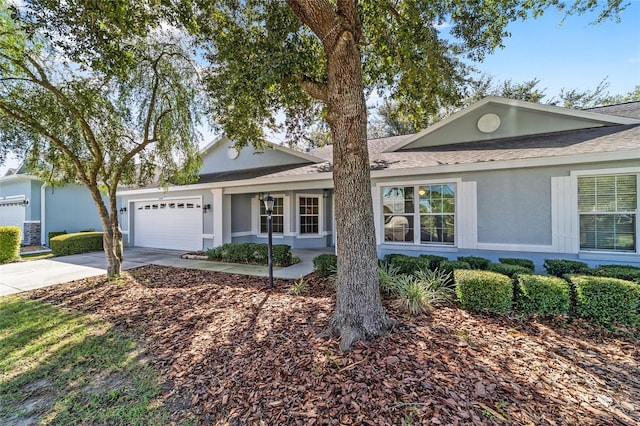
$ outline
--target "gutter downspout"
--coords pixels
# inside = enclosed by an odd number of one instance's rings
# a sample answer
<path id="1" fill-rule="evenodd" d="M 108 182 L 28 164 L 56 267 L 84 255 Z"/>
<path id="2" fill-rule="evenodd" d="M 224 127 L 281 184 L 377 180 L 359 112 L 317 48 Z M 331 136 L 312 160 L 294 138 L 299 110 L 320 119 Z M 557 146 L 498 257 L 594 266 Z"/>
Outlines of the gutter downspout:
<path id="1" fill-rule="evenodd" d="M 41 217 L 40 221 L 41 245 L 45 246 L 47 242 L 46 239 L 46 222 L 45 207 L 45 203 L 46 195 L 45 190 L 47 186 L 47 183 L 43 183 L 41 187 L 41 211 L 40 213 Z"/>

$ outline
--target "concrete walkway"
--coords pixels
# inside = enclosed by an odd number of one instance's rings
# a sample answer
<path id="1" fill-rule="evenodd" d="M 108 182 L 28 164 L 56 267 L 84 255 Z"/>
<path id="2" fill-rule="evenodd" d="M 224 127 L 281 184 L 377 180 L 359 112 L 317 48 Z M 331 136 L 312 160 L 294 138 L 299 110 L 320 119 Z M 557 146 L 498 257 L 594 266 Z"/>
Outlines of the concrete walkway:
<path id="1" fill-rule="evenodd" d="M 8 295 L 70 281 L 95 276 L 106 274 L 106 262 L 103 251 L 90 253 L 0 265 L 0 296 Z M 123 266 L 125 270 L 149 264 L 186 268 L 200 269 L 257 276 L 268 276 L 268 270 L 267 266 L 232 264 L 180 258 L 184 251 L 132 247 L 125 249 Z M 312 258 L 322 253 L 333 253 L 333 248 L 318 250 L 294 250 L 293 254 L 301 259 L 300 263 L 284 268 L 274 268 L 274 277 L 284 279 L 297 279 L 312 272 L 313 268 Z"/>

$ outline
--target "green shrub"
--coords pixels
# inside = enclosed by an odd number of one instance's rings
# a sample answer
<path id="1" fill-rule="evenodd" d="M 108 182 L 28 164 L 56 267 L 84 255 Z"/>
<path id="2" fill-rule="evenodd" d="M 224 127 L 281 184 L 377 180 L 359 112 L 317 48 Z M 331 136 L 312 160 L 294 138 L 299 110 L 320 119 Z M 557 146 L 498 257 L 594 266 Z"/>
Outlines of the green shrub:
<path id="1" fill-rule="evenodd" d="M 491 262 L 490 260 L 485 258 L 474 256 L 458 256 L 458 261 L 466 262 L 470 265 L 470 269 L 486 270 Z"/>
<path id="2" fill-rule="evenodd" d="M 386 295 L 390 295 L 396 293 L 397 287 L 397 279 L 400 274 L 398 268 L 391 264 L 384 261 L 380 261 L 378 265 L 378 277 L 380 290 L 381 294 Z"/>
<path id="3" fill-rule="evenodd" d="M 511 310 L 513 297 L 513 289 L 512 280 L 507 276 L 493 272 L 476 270 L 464 270 L 460 269 L 454 271 L 454 278 L 456 285 L 456 294 L 463 308 L 476 311 L 501 312 L 507 312 Z"/>
<path id="4" fill-rule="evenodd" d="M 535 269 L 535 266 L 533 261 L 529 259 L 519 258 L 498 258 L 499 262 L 503 264 L 507 264 L 520 266 L 528 269 L 532 271 L 536 270 Z"/>
<path id="5" fill-rule="evenodd" d="M 586 276 L 570 276 L 570 282 L 575 286 L 576 311 L 579 316 L 607 325 L 616 323 L 635 325 L 640 322 L 639 308 L 640 302 L 640 286 L 632 282 L 614 278 Z"/>
<path id="6" fill-rule="evenodd" d="M 51 238 L 50 243 L 50 247 L 54 255 L 59 256 L 84 253 L 94 251 L 103 250 L 103 232 L 86 232 L 84 233 L 74 233 L 61 235 Z"/>
<path id="7" fill-rule="evenodd" d="M 407 274 L 412 275 L 422 269 L 429 269 L 432 263 L 432 262 L 429 258 L 419 257 L 414 257 L 403 255 L 391 255 L 384 258 L 388 260 L 389 264 L 398 269 L 400 274 Z"/>
<path id="8" fill-rule="evenodd" d="M 569 309 L 569 303 L 570 291 L 568 283 L 564 280 L 558 277 L 552 276 L 530 275 L 520 275 L 517 280 L 518 288 L 517 306 L 520 311 L 525 314 L 566 314 Z"/>
<path id="9" fill-rule="evenodd" d="M 439 269 L 448 273 L 452 274 L 455 270 L 462 269 L 472 269 L 470 263 L 458 260 L 456 261 L 451 261 L 447 260 L 440 262 Z"/>
<path id="10" fill-rule="evenodd" d="M 65 230 L 63 231 L 54 231 L 48 232 L 48 237 L 49 245 L 51 240 L 51 239 L 57 236 L 67 234 L 67 231 Z"/>
<path id="11" fill-rule="evenodd" d="M 422 254 L 418 256 L 419 258 L 428 259 L 430 262 L 430 269 L 433 270 L 437 269 L 440 267 L 440 263 L 444 261 L 448 261 L 448 258 L 446 257 L 435 255 L 426 254 Z"/>
<path id="12" fill-rule="evenodd" d="M 0 263 L 6 263 L 15 261 L 20 259 L 20 247 L 22 236 L 21 228 L 16 226 L 0 226 Z"/>
<path id="13" fill-rule="evenodd" d="M 488 266 L 487 270 L 493 272 L 505 275 L 513 279 L 522 274 L 533 274 L 533 270 L 522 266 L 512 264 L 502 263 L 493 263 Z"/>
<path id="14" fill-rule="evenodd" d="M 257 243 L 226 243 L 216 248 L 210 249 L 205 252 L 207 256 L 210 260 L 217 260 L 234 263 L 249 263 L 268 264 L 268 245 Z M 274 265 L 281 266 L 287 266 L 296 263 L 294 258 L 291 253 L 291 249 L 289 245 L 273 245 L 273 259 Z"/>
<path id="15" fill-rule="evenodd" d="M 322 254 L 313 258 L 314 271 L 317 275 L 323 278 L 328 278 L 336 272 L 337 266 L 337 256 L 334 254 Z"/>
<path id="16" fill-rule="evenodd" d="M 601 265 L 591 271 L 591 274 L 598 276 L 616 278 L 629 281 L 633 281 L 640 284 L 640 267 L 631 266 L 625 265 Z"/>
<path id="17" fill-rule="evenodd" d="M 559 259 L 545 259 L 544 265 L 543 265 L 549 275 L 554 275 L 560 277 L 567 274 L 585 274 L 589 273 L 590 269 L 586 263 L 578 261 Z"/>
<path id="18" fill-rule="evenodd" d="M 422 285 L 424 287 L 427 294 L 427 299 L 430 306 L 437 305 L 449 305 L 455 298 L 455 287 L 453 284 L 452 273 L 438 269 L 437 268 L 435 271 L 429 270 L 421 270 L 414 276 Z"/>

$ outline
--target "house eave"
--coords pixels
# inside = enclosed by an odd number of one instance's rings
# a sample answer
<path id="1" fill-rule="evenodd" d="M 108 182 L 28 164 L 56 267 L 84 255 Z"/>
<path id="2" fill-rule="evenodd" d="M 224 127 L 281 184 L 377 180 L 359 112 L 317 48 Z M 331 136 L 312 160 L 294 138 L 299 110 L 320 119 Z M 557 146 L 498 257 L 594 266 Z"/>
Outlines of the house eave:
<path id="1" fill-rule="evenodd" d="M 451 173 L 461 173 L 478 171 L 499 170 L 568 165 L 630 160 L 640 160 L 640 150 L 558 156 L 554 157 L 545 157 L 499 161 L 492 161 L 462 164 L 454 164 L 386 170 L 371 171 L 371 179 L 380 179 L 420 175 L 433 175 Z M 310 175 L 293 175 L 268 178 L 263 177 L 250 179 L 179 186 L 174 186 L 166 188 L 148 188 L 118 191 L 118 196 L 124 196 L 161 193 L 195 190 L 207 190 L 213 188 L 221 188 L 228 189 L 242 187 L 252 187 L 255 193 L 255 187 L 264 187 L 270 185 L 279 185 L 291 183 L 312 182 L 316 183 L 324 181 L 324 187 L 333 188 L 333 174 L 329 172 Z"/>

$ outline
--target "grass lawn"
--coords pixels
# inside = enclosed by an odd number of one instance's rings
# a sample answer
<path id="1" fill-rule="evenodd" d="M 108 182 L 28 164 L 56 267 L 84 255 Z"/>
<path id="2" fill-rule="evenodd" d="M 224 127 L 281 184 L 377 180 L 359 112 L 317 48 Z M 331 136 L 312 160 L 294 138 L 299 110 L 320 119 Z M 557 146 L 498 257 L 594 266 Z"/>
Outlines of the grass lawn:
<path id="1" fill-rule="evenodd" d="M 579 319 L 571 321 L 561 317 L 535 318 L 471 313 L 455 307 L 440 307 L 428 315 L 411 316 L 399 311 L 389 299 L 384 301 L 388 313 L 401 324 L 389 336 L 356 344 L 351 352 L 341 353 L 337 339 L 318 338 L 331 316 L 336 297 L 333 284 L 313 276 L 306 278 L 309 290 L 299 297 L 287 293 L 293 282 L 276 279 L 274 291 L 268 291 L 266 278 L 149 265 L 128 271 L 119 283 L 109 283 L 100 276 L 0 299 L 0 425 L 47 424 L 305 425 L 421 425 L 425 424 L 522 425 L 640 425 L 640 328 L 609 330 Z"/>
<path id="2" fill-rule="evenodd" d="M 0 424 L 9 425 L 51 424 L 56 425 L 87 424 L 166 424 L 167 414 L 161 402 L 161 388 L 153 370 L 145 365 L 145 360 L 133 340 L 115 331 L 108 323 L 86 315 L 64 311 L 44 303 L 18 296 L 0 297 Z"/>

